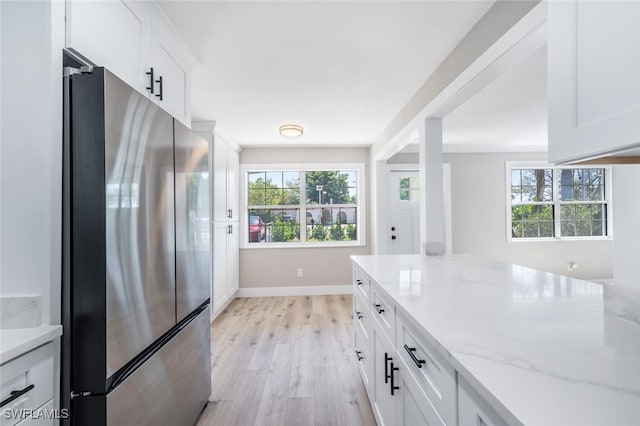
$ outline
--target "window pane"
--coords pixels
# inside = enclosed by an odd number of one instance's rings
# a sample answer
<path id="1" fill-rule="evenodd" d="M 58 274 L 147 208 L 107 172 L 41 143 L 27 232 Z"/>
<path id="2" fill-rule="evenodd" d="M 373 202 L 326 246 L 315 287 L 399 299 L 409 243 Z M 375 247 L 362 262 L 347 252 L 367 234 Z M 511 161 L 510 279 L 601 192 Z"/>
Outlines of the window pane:
<path id="1" fill-rule="evenodd" d="M 259 181 L 262 182 L 262 185 L 257 185 L 264 187 L 265 177 L 265 172 L 249 172 L 248 175 L 248 180 L 250 184 L 255 183 Z M 254 187 L 258 187 L 256 186 L 251 186 Z"/>
<path id="2" fill-rule="evenodd" d="M 511 173 L 511 199 L 515 202 L 544 202 L 553 200 L 553 174 L 551 169 L 513 169 Z"/>
<path id="3" fill-rule="evenodd" d="M 305 171 L 307 204 L 355 204 L 357 191 L 355 184 L 357 171 Z"/>
<path id="4" fill-rule="evenodd" d="M 248 172 L 248 196 L 249 206 L 271 205 L 275 206 L 280 205 L 294 205 L 299 204 L 300 200 L 299 189 L 299 172 L 295 171 L 271 171 L 267 172 Z"/>
<path id="5" fill-rule="evenodd" d="M 408 189 L 400 189 L 399 192 L 399 197 L 400 201 L 409 201 L 410 197 L 410 190 Z"/>
<path id="6" fill-rule="evenodd" d="M 357 239 L 357 212 L 356 208 L 313 208 L 307 210 L 306 217 L 307 215 L 307 241 L 319 242 L 336 241 L 352 241 Z"/>
<path id="7" fill-rule="evenodd" d="M 299 177 L 300 175 L 298 171 L 285 171 L 283 173 L 284 187 L 289 188 L 294 188 L 299 189 L 299 186 L 300 182 Z"/>
<path id="8" fill-rule="evenodd" d="M 606 206 L 599 204 L 574 204 L 570 205 L 561 205 L 561 230 L 562 236 L 606 236 Z"/>
<path id="9" fill-rule="evenodd" d="M 266 172 L 266 178 L 267 186 L 277 187 L 278 188 L 282 188 L 283 186 L 282 171 L 268 171 L 270 172 Z"/>
<path id="10" fill-rule="evenodd" d="M 553 215 L 553 207 L 549 205 L 523 205 L 512 207 L 512 237 L 517 238 L 548 238 L 554 236 Z"/>
<path id="11" fill-rule="evenodd" d="M 402 189 L 408 189 L 409 187 L 409 178 L 407 177 L 405 178 L 400 178 L 399 181 L 399 187 Z"/>
<path id="12" fill-rule="evenodd" d="M 264 205 L 265 205 L 265 193 L 264 189 L 251 189 L 250 187 L 248 196 L 249 198 L 249 206 Z"/>
<path id="13" fill-rule="evenodd" d="M 605 197 L 604 189 L 605 181 L 605 169 L 564 169 L 560 171 L 560 199 L 564 201 L 603 201 Z"/>
<path id="14" fill-rule="evenodd" d="M 300 242 L 300 234 L 299 209 L 249 209 L 249 228 L 248 233 L 250 242 Z"/>

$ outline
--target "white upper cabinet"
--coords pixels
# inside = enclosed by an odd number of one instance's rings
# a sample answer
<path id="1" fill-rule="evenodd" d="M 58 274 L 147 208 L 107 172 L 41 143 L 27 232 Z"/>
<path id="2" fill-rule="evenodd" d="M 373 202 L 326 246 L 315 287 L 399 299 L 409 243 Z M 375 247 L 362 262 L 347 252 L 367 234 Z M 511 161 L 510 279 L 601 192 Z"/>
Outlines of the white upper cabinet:
<path id="1" fill-rule="evenodd" d="M 598 1 L 574 1 L 548 2 L 548 91 L 549 113 L 549 159 L 555 163 L 566 163 L 608 156 L 640 156 L 640 2 Z"/>
<path id="2" fill-rule="evenodd" d="M 139 91 L 145 93 L 148 80 L 145 75 L 144 68 L 148 59 L 144 56 L 149 52 L 149 38 L 147 29 L 150 25 L 149 18 L 148 5 L 141 2 L 126 3 L 122 1 L 99 1 L 95 2 L 79 1 L 66 1 L 66 31 L 65 46 L 97 65 L 106 66 L 109 70 Z"/>
<path id="3" fill-rule="evenodd" d="M 154 92 L 155 98 L 159 105 L 186 125 L 189 125 L 191 113 L 190 88 L 190 72 L 196 65 L 180 35 L 166 16 L 159 9 L 155 9 L 152 22 L 151 55 L 149 66 L 154 66 L 156 84 Z M 162 84 L 158 83 L 161 78 Z"/>
<path id="4" fill-rule="evenodd" d="M 190 73 L 198 65 L 194 56 L 176 29 L 157 3 L 150 2 L 114 0 L 108 1 L 98 1 L 66 0 L 66 47 L 98 66 L 104 66 L 139 92 L 144 94 L 184 124 L 190 128 Z"/>

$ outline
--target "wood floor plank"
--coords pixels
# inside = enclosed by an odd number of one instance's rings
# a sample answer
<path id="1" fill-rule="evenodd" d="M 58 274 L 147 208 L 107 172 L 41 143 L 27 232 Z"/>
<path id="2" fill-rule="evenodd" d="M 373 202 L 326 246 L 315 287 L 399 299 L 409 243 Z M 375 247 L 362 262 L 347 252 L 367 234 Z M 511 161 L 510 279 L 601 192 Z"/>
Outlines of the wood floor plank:
<path id="1" fill-rule="evenodd" d="M 262 370 L 251 371 L 245 370 L 238 377 L 237 382 L 231 386 L 231 397 L 233 401 L 231 411 L 232 421 L 219 424 L 251 425 L 255 424 L 260 403 L 266 385 L 269 372 Z"/>
<path id="2" fill-rule="evenodd" d="M 290 381 L 289 394 L 289 398 L 301 398 L 313 396 L 313 370 L 315 363 L 314 343 L 312 338 L 313 332 L 311 325 L 303 325 L 301 335 L 296 338 L 294 345 L 293 357 L 291 365 L 292 369 Z"/>
<path id="3" fill-rule="evenodd" d="M 341 426 L 346 424 L 343 415 L 343 403 L 341 395 L 339 391 L 340 387 L 337 371 L 335 367 L 316 367 L 314 370 L 314 402 L 315 424 L 322 426 Z"/>
<path id="4" fill-rule="evenodd" d="M 291 371 L 291 360 L 293 356 L 293 351 L 290 344 L 277 344 L 274 353 L 272 366 L 258 410 L 256 421 L 256 425 L 283 425 L 285 422 Z"/>
<path id="5" fill-rule="evenodd" d="M 291 398 L 288 400 L 286 416 L 285 422 L 285 426 L 310 426 L 315 424 L 314 401 L 310 396 L 309 398 Z"/>

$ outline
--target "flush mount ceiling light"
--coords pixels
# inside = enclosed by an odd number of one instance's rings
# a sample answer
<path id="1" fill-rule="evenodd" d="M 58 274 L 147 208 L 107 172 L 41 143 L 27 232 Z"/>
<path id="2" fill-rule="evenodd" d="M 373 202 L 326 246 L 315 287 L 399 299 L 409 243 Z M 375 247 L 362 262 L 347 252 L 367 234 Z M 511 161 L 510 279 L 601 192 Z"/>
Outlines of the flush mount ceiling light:
<path id="1" fill-rule="evenodd" d="M 279 127 L 279 133 L 284 136 L 289 137 L 298 137 L 302 135 L 304 131 L 303 127 L 298 125 L 292 124 L 286 124 Z"/>

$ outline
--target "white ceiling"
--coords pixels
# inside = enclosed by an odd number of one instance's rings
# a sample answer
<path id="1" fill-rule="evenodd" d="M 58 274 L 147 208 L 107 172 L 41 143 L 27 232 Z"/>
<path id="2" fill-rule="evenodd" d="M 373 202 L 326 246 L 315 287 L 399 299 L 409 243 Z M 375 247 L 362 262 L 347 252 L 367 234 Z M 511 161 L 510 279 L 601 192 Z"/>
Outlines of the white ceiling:
<path id="1" fill-rule="evenodd" d="M 202 66 L 192 74 L 192 112 L 194 120 L 215 120 L 218 127 L 242 146 L 291 146 L 292 141 L 277 134 L 278 125 L 295 122 L 305 127 L 305 134 L 294 141 L 297 146 L 355 146 L 371 144 L 442 61 L 489 8 L 494 1 L 367 1 L 344 2 L 337 1 L 257 2 L 231 1 L 161 1 L 162 6 L 202 62 Z"/>
<path id="2" fill-rule="evenodd" d="M 543 47 L 521 63 L 513 67 L 445 117 L 443 121 L 443 143 L 450 149 L 460 146 L 467 148 L 485 148 L 500 147 L 508 149 L 530 149 L 546 150 L 548 141 L 547 130 L 546 47 Z"/>

